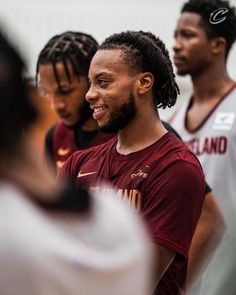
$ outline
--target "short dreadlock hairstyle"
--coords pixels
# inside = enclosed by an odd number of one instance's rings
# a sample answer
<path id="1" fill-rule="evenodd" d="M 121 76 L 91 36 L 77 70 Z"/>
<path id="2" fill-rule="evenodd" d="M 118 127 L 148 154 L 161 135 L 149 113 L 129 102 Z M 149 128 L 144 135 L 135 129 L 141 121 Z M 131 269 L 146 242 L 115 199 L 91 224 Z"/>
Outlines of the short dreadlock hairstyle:
<path id="1" fill-rule="evenodd" d="M 150 32 L 136 31 L 127 31 L 117 34 L 115 34 L 109 37 L 100 45 L 99 49 L 104 50 L 122 50 L 124 54 L 123 56 L 123 60 L 132 70 L 152 73 L 154 77 L 153 93 L 154 101 L 154 105 L 158 108 L 164 108 L 173 106 L 175 104 L 179 89 L 176 83 L 172 65 L 169 56 L 169 54 L 163 42 L 157 37 Z"/>
<path id="2" fill-rule="evenodd" d="M 45 46 L 40 53 L 38 58 L 36 70 L 36 85 L 38 81 L 39 66 L 45 64 L 52 64 L 54 73 L 59 88 L 60 90 L 60 83 L 56 67 L 57 62 L 63 62 L 65 73 L 70 84 L 71 82 L 71 77 L 70 72 L 68 68 L 68 63 L 70 63 L 72 67 L 74 73 L 78 79 L 82 76 L 87 76 L 91 60 L 96 51 L 97 51 L 98 45 L 97 41 L 91 36 L 87 34 L 80 32 L 76 32 L 68 31 L 58 35 L 52 37 Z"/>
<path id="3" fill-rule="evenodd" d="M 190 0 L 184 4 L 182 8 L 181 13 L 185 12 L 196 13 L 200 15 L 202 19 L 201 24 L 205 30 L 207 36 L 209 40 L 216 37 L 223 37 L 227 42 L 225 55 L 226 59 L 232 46 L 236 39 L 236 14 L 235 7 L 231 7 L 228 1 L 222 0 Z M 224 15 L 226 16 L 225 20 L 221 22 L 216 24 L 212 24 L 209 20 L 212 12 L 220 8 L 227 8 L 228 12 Z"/>
<path id="4" fill-rule="evenodd" d="M 32 123 L 36 120 L 38 114 L 29 96 L 28 86 L 24 79 L 25 67 L 25 63 L 19 54 L 0 31 L 0 135 L 1 133 L 0 142 L 0 153 L 8 153 L 14 150 L 22 137 L 24 130 L 30 127 Z"/>

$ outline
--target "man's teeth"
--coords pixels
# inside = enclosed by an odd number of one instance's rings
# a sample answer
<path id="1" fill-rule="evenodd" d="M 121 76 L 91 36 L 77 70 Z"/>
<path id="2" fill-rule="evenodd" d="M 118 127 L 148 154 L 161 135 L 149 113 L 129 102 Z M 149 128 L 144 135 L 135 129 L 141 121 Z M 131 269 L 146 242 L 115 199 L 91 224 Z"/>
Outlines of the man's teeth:
<path id="1" fill-rule="evenodd" d="M 108 107 L 104 106 L 103 107 L 99 107 L 94 109 L 94 113 L 104 110 Z"/>

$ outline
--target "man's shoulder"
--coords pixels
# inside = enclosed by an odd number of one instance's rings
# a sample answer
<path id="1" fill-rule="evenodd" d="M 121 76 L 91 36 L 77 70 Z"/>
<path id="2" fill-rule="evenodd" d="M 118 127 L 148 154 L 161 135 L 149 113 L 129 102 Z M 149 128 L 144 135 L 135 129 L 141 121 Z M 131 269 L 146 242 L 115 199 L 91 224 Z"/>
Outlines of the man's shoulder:
<path id="1" fill-rule="evenodd" d="M 81 170 L 82 167 L 88 166 L 90 168 L 94 169 L 94 167 L 96 167 L 98 163 L 103 163 L 110 153 L 109 152 L 111 148 L 115 145 L 116 139 L 117 138 L 114 138 L 109 141 L 103 144 L 96 146 L 91 147 L 83 150 L 79 150 L 73 153 L 65 163 L 60 171 L 60 177 L 66 177 L 70 174 L 70 178 L 74 181 L 77 176 L 77 172 Z"/>
<path id="2" fill-rule="evenodd" d="M 198 166 L 199 164 L 199 160 L 186 144 L 175 135 L 173 134 L 171 134 L 172 138 L 172 142 L 171 140 L 168 145 L 170 151 L 169 154 L 169 158 L 170 158 L 174 161 L 182 161 L 196 163 Z"/>
<path id="3" fill-rule="evenodd" d="M 47 130 L 46 137 L 47 138 L 48 138 L 52 141 L 54 139 L 59 137 L 63 137 L 67 134 L 69 134 L 73 132 L 73 131 L 66 126 L 63 122 L 58 122 L 54 124 Z"/>
<path id="4" fill-rule="evenodd" d="M 168 132 L 160 143 L 162 148 L 155 153 L 154 152 L 153 159 L 153 164 L 155 167 L 158 161 L 159 168 L 160 167 L 166 167 L 171 165 L 175 162 L 187 162 L 199 167 L 201 167 L 199 161 L 195 155 L 193 153 L 176 135 L 171 132 Z"/>
<path id="5" fill-rule="evenodd" d="M 177 152 L 190 151 L 190 150 L 183 142 L 180 138 L 176 136 L 176 134 L 170 131 L 168 131 L 163 137 L 159 144 L 160 144 L 160 151 L 165 154 L 169 156 L 174 154 Z"/>

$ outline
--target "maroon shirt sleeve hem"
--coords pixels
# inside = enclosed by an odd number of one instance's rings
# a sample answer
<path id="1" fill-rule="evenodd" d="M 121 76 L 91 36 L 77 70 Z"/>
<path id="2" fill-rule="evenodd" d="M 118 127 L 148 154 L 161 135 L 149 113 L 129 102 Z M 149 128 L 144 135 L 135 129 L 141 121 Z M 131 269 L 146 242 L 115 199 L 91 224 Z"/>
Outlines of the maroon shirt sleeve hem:
<path id="1" fill-rule="evenodd" d="M 155 239 L 153 236 L 152 239 L 155 244 L 159 244 L 164 247 L 168 248 L 180 254 L 186 258 L 187 258 L 188 254 L 188 250 L 186 250 L 186 249 L 175 242 L 168 239 L 169 238 L 161 237 L 157 237 L 156 235 Z"/>

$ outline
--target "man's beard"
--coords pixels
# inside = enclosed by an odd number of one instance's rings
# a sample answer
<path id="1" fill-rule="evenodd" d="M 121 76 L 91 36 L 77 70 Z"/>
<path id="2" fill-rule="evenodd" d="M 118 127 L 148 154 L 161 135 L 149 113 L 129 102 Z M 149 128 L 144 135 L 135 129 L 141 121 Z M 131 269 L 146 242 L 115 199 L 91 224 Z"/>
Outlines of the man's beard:
<path id="1" fill-rule="evenodd" d="M 185 68 L 179 68 L 176 66 L 175 65 L 176 69 L 176 74 L 179 76 L 185 76 L 189 74 L 189 69 Z"/>
<path id="2" fill-rule="evenodd" d="M 189 72 L 185 70 L 177 70 L 176 72 L 178 76 L 184 77 L 185 76 L 189 74 Z"/>
<path id="3" fill-rule="evenodd" d="M 107 133 L 116 133 L 120 130 L 121 130 L 125 127 L 135 118 L 137 111 L 137 110 L 133 93 L 130 93 L 130 95 L 127 102 L 121 105 L 121 106 L 111 113 L 111 116 L 107 124 L 103 126 L 99 126 L 99 128 L 102 132 Z"/>
<path id="4" fill-rule="evenodd" d="M 202 62 L 197 65 L 197 66 L 195 65 L 190 67 L 190 66 L 183 68 L 179 68 L 181 69 L 176 68 L 176 71 L 177 75 L 182 77 L 185 76 L 190 75 L 192 77 L 196 77 L 201 75 L 212 65 L 208 62 Z"/>

